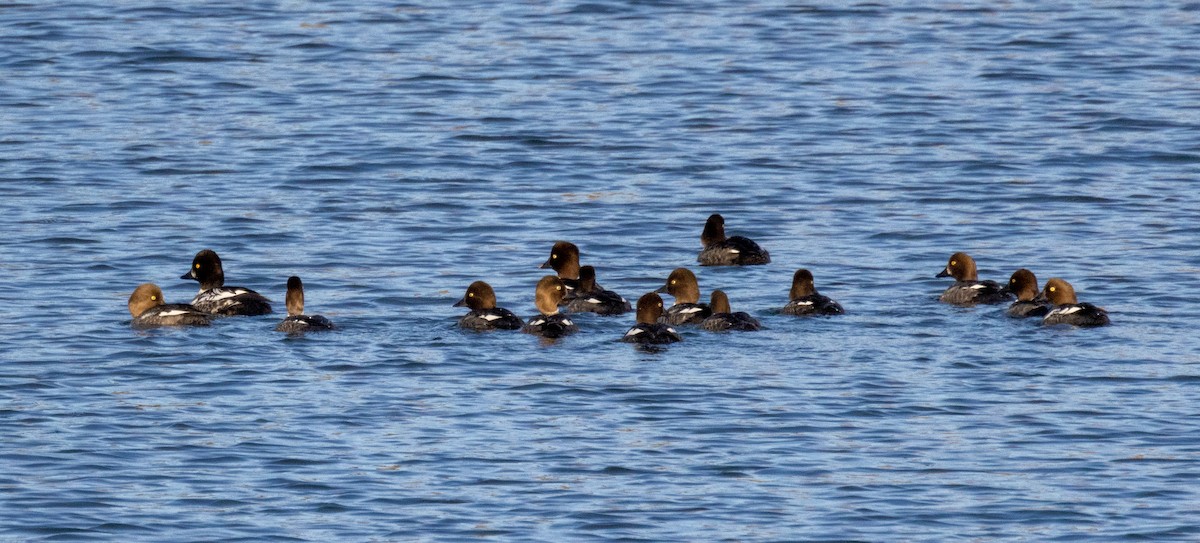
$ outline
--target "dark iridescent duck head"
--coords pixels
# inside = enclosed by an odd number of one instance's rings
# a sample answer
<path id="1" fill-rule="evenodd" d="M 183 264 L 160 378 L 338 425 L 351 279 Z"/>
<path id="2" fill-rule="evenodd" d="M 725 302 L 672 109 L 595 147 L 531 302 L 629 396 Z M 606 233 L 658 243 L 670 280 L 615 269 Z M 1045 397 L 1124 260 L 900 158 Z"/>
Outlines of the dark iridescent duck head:
<path id="1" fill-rule="evenodd" d="M 209 249 L 204 249 L 197 253 L 188 272 L 182 275 L 180 279 L 189 279 L 199 281 L 201 291 L 224 286 L 224 275 L 221 261 L 217 253 Z"/>
<path id="2" fill-rule="evenodd" d="M 484 310 L 496 308 L 496 297 L 493 288 L 487 283 L 483 281 L 475 281 L 469 285 L 463 298 L 452 305 L 455 307 L 467 307 L 472 310 Z"/>
<path id="3" fill-rule="evenodd" d="M 961 252 L 957 252 L 951 256 L 946 267 L 934 277 L 952 277 L 957 281 L 977 281 L 977 270 L 975 261 L 968 254 Z"/>
<path id="4" fill-rule="evenodd" d="M 725 230 L 724 226 L 725 222 L 723 218 L 720 214 L 712 214 L 707 220 L 701 235 L 702 246 L 706 247 L 712 244 L 726 240 Z"/>
<path id="5" fill-rule="evenodd" d="M 1010 278 L 1005 290 L 1016 295 L 1018 301 L 1025 302 L 1033 301 L 1037 297 L 1039 293 L 1036 276 L 1030 270 L 1022 268 L 1014 272 Z"/>
<path id="6" fill-rule="evenodd" d="M 655 292 L 650 292 L 643 295 L 637 302 L 637 324 L 656 324 L 664 312 L 664 304 L 662 298 Z"/>
<path id="7" fill-rule="evenodd" d="M 794 274 L 789 294 L 789 298 L 793 300 L 802 298 L 816 293 L 813 274 L 808 269 L 798 269 Z"/>
<path id="8" fill-rule="evenodd" d="M 664 292 L 674 297 L 676 304 L 689 303 L 695 304 L 699 303 L 700 297 L 700 293 L 697 279 L 693 272 L 685 268 L 680 267 L 672 271 L 667 280 L 664 286 L 659 288 L 656 292 Z"/>
<path id="9" fill-rule="evenodd" d="M 558 313 L 558 306 L 566 293 L 565 286 L 558 277 L 547 275 L 542 278 L 538 283 L 535 289 L 535 305 L 542 315 L 553 315 Z"/>
<path id="10" fill-rule="evenodd" d="M 549 258 L 539 267 L 542 269 L 553 268 L 560 278 L 575 279 L 579 278 L 580 270 L 579 262 L 580 254 L 578 247 L 570 242 L 564 241 L 558 241 L 553 246 Z"/>
<path id="11" fill-rule="evenodd" d="M 162 290 L 157 285 L 150 283 L 145 283 L 138 286 L 132 293 L 127 304 L 129 311 L 134 318 L 139 317 L 149 310 L 157 306 L 164 305 Z"/>

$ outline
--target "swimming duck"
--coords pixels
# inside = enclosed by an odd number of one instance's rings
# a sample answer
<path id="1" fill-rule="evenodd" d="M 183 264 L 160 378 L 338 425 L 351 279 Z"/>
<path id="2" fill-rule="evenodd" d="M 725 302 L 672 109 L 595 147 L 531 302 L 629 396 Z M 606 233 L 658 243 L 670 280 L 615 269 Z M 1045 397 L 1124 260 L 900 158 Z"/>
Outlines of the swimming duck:
<path id="1" fill-rule="evenodd" d="M 566 288 L 558 277 L 548 275 L 542 278 L 538 283 L 535 290 L 535 305 L 541 314 L 531 318 L 522 328 L 522 332 L 549 338 L 556 338 L 578 332 L 578 327 L 568 317 L 559 312 L 558 306 L 565 294 Z"/>
<path id="2" fill-rule="evenodd" d="M 800 316 L 811 315 L 833 315 L 844 314 L 844 309 L 837 302 L 826 296 L 819 294 L 815 288 L 813 275 L 808 269 L 798 269 L 794 274 L 789 296 L 791 300 L 780 310 L 784 314 Z"/>
<path id="3" fill-rule="evenodd" d="M 712 314 L 712 310 L 707 305 L 699 303 L 700 297 L 698 282 L 695 275 L 689 270 L 681 267 L 672 271 L 663 287 L 655 291 L 660 293 L 664 292 L 674 297 L 675 303 L 669 307 L 662 318 L 665 323 L 675 325 L 698 324 Z"/>
<path id="4" fill-rule="evenodd" d="M 595 279 L 595 268 L 589 265 L 580 267 L 578 286 L 575 293 L 575 297 L 566 305 L 568 312 L 591 312 L 603 315 L 617 315 L 625 313 L 632 309 L 630 303 L 624 298 L 612 291 L 603 289 L 597 286 Z"/>
<path id="5" fill-rule="evenodd" d="M 622 338 L 623 342 L 646 344 L 663 344 L 677 342 L 683 340 L 677 331 L 665 324 L 658 322 L 663 314 L 663 301 L 657 293 L 651 292 L 643 295 L 639 300 L 637 306 L 637 324 L 626 332 Z"/>
<path id="6" fill-rule="evenodd" d="M 459 320 L 459 325 L 463 328 L 480 331 L 500 329 L 505 330 L 513 330 L 520 329 L 523 324 L 520 318 L 508 309 L 496 307 L 496 298 L 493 288 L 487 283 L 483 281 L 475 281 L 469 285 L 463 298 L 452 306 L 457 307 L 467 307 L 472 310 Z"/>
<path id="7" fill-rule="evenodd" d="M 1047 302 L 1035 300 L 1039 293 L 1036 276 L 1030 270 L 1022 268 L 1013 273 L 1005 290 L 1015 294 L 1018 300 L 1011 304 L 1005 313 L 1010 317 L 1016 318 L 1035 317 L 1033 316 L 1044 317 L 1051 309 Z"/>
<path id="8" fill-rule="evenodd" d="M 567 241 L 557 241 L 553 246 L 549 257 L 539 268 L 544 269 L 554 269 L 565 288 L 564 305 L 575 297 L 575 293 L 579 285 L 580 267 L 580 252 L 577 246 Z"/>
<path id="9" fill-rule="evenodd" d="M 287 282 L 285 302 L 288 314 L 286 318 L 278 324 L 275 330 L 280 332 L 297 333 L 312 331 L 332 330 L 335 325 L 325 317 L 320 315 L 304 315 L 304 294 L 302 280 L 297 276 L 290 276 Z"/>
<path id="10" fill-rule="evenodd" d="M 763 249 L 755 242 L 743 236 L 726 237 L 724 227 L 724 218 L 719 214 L 713 214 L 707 219 L 701 238 L 703 248 L 696 259 L 703 266 L 738 265 L 758 265 L 770 263 L 770 257 L 767 251 Z"/>
<path id="11" fill-rule="evenodd" d="M 203 326 L 211 324 L 212 316 L 199 310 L 188 304 L 165 304 L 161 289 L 153 283 L 145 283 L 138 286 L 132 293 L 128 300 L 127 307 L 133 318 L 131 325 L 137 328 L 148 328 L 162 326 Z"/>
<path id="12" fill-rule="evenodd" d="M 1066 324 L 1083 327 L 1100 326 L 1109 324 L 1110 320 L 1105 309 L 1089 303 L 1078 303 L 1073 287 L 1066 281 L 1059 278 L 1050 278 L 1037 299 L 1046 300 L 1054 306 L 1043 318 L 1043 325 Z"/>
<path id="13" fill-rule="evenodd" d="M 700 324 L 703 329 L 716 332 L 727 331 L 758 331 L 761 327 L 759 321 L 745 312 L 732 312 L 727 295 L 720 289 L 712 291 L 710 295 L 710 306 L 713 313 Z"/>
<path id="14" fill-rule="evenodd" d="M 269 301 L 255 291 L 241 287 L 224 287 L 224 276 L 220 258 L 213 250 L 205 249 L 196 254 L 189 272 L 182 275 L 180 279 L 191 279 L 200 282 L 200 290 L 190 303 L 201 311 L 206 313 L 223 316 L 238 315 L 260 315 L 272 313 Z"/>
<path id="15" fill-rule="evenodd" d="M 977 277 L 977 270 L 975 262 L 970 256 L 962 252 L 957 252 L 951 256 L 947 265 L 936 277 L 953 277 L 957 281 L 940 296 L 939 300 L 943 302 L 958 305 L 990 304 L 1004 302 L 1012 299 L 1011 293 L 1007 291 L 997 282 L 988 280 L 979 281 Z"/>

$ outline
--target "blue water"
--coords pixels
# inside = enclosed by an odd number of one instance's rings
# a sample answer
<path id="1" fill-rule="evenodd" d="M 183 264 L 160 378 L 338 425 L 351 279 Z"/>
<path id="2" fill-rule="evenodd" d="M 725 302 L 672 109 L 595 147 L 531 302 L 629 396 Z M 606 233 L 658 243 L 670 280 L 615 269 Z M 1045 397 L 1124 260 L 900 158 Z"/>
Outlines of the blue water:
<path id="1" fill-rule="evenodd" d="M 789 2 L 390 2 L 81 2 L 0 4 L 0 415 L 0 541 L 1194 541 L 1200 538 L 1200 308 L 1200 47 L 1200 3 L 923 2 L 798 4 Z M 529 317 L 540 264 L 558 238 L 576 242 L 604 285 L 632 299 L 659 286 L 673 267 L 692 266 L 705 294 L 718 287 L 767 326 L 752 335 L 685 332 L 684 343 L 647 353 L 616 341 L 634 319 L 579 316 L 582 333 L 551 345 L 518 333 L 461 333 L 453 304 L 473 279 L 490 281 L 503 305 Z M 202 247 L 222 254 L 229 284 L 257 289 L 281 306 L 287 276 L 304 277 L 308 311 L 331 317 L 342 329 L 293 339 L 271 331 L 281 316 L 223 319 L 209 329 L 133 331 L 124 302 L 137 283 L 156 282 L 170 301 L 188 301 L 197 284 L 177 279 Z M 972 253 L 983 277 L 1002 280 L 1019 267 L 1070 280 L 1083 299 L 1108 308 L 1114 325 L 1101 329 L 1051 328 L 1004 318 L 999 307 L 955 308 L 935 302 L 948 281 L 933 278 L 954 250 Z M 772 252 L 771 265 L 740 269 L 695 267 L 701 225 L 715 211 L 726 216 L 729 233 L 751 236 Z M 796 267 L 813 269 L 819 288 L 847 308 L 842 318 L 799 320 L 778 315 Z"/>

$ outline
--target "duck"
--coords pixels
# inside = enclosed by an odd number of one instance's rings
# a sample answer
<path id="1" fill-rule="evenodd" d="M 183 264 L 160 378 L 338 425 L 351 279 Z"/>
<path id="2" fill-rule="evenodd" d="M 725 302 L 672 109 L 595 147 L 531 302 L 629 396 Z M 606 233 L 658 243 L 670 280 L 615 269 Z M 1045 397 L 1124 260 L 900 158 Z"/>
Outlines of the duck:
<path id="1" fill-rule="evenodd" d="M 715 332 L 732 331 L 758 331 L 761 327 L 761 323 L 746 312 L 732 312 L 727 294 L 723 290 L 716 289 L 710 295 L 710 306 L 712 310 L 712 314 L 699 324 L 702 329 Z"/>
<path id="2" fill-rule="evenodd" d="M 637 323 L 624 334 L 621 341 L 630 343 L 649 344 L 667 344 L 681 341 L 682 337 L 675 329 L 659 321 L 663 314 L 663 300 L 656 292 L 650 292 L 645 294 L 638 300 L 636 317 Z"/>
<path id="3" fill-rule="evenodd" d="M 607 316 L 624 314 L 632 310 L 631 304 L 624 298 L 612 291 L 603 289 L 597 286 L 595 279 L 595 268 L 589 265 L 579 267 L 579 279 L 574 298 L 566 305 L 567 311 L 574 313 L 589 312 Z"/>
<path id="4" fill-rule="evenodd" d="M 280 332 L 295 333 L 330 330 L 334 329 L 333 323 L 325 317 L 320 315 L 304 315 L 304 295 L 303 284 L 299 276 L 292 276 L 287 279 L 285 300 L 288 316 L 278 324 L 275 330 Z"/>
<path id="5" fill-rule="evenodd" d="M 564 305 L 574 299 L 579 286 L 580 266 L 580 251 L 575 244 L 565 241 L 556 241 L 547 260 L 540 265 L 539 269 L 553 269 L 566 289 L 563 299 Z"/>
<path id="6" fill-rule="evenodd" d="M 556 338 L 575 333 L 579 330 L 570 318 L 559 312 L 558 306 L 565 295 L 566 288 L 562 281 L 556 276 L 546 275 L 538 282 L 535 289 L 535 304 L 540 314 L 531 318 L 522 328 L 522 332 L 549 338 Z"/>
<path id="7" fill-rule="evenodd" d="M 707 220 L 701 235 L 701 240 L 703 248 L 698 255 L 697 260 L 702 266 L 757 265 L 768 264 L 770 260 L 769 253 L 752 240 L 742 236 L 725 237 L 724 218 L 719 214 L 712 214 Z"/>
<path id="8" fill-rule="evenodd" d="M 982 281 L 978 280 L 976 263 L 968 254 L 961 252 L 956 252 L 950 258 L 946 267 L 934 277 L 953 277 L 956 281 L 938 299 L 943 302 L 955 305 L 968 305 L 1001 303 L 1012 299 L 1012 294 L 1004 289 L 998 282 L 988 280 Z"/>
<path id="9" fill-rule="evenodd" d="M 469 285 L 462 299 L 455 303 L 454 307 L 469 307 L 471 311 L 459 319 L 459 326 L 465 329 L 480 331 L 493 330 L 517 330 L 523 326 L 522 320 L 510 310 L 496 306 L 496 298 L 493 288 L 487 283 L 483 281 L 475 281 Z"/>
<path id="10" fill-rule="evenodd" d="M 206 326 L 211 324 L 212 316 L 199 310 L 190 304 L 165 304 L 161 289 L 153 283 L 144 283 L 135 288 L 128 299 L 127 306 L 129 311 L 133 318 L 131 325 L 136 328 L 150 328 L 164 326 Z"/>
<path id="11" fill-rule="evenodd" d="M 181 279 L 190 279 L 200 282 L 200 290 L 190 303 L 202 312 L 220 316 L 245 315 L 251 316 L 268 314 L 272 312 L 269 300 L 253 290 L 242 287 L 225 287 L 221 261 L 217 253 L 209 249 L 204 249 L 197 253 L 188 272 L 182 275 Z"/>
<path id="12" fill-rule="evenodd" d="M 1033 272 L 1022 267 L 1013 273 L 1005 289 L 1016 295 L 1017 301 L 1013 302 L 1006 311 L 1007 316 L 1014 318 L 1039 317 L 1044 317 L 1051 309 L 1047 302 L 1035 300 L 1039 293 L 1036 277 Z"/>
<path id="13" fill-rule="evenodd" d="M 669 275 L 665 284 L 654 292 L 666 293 L 674 297 L 675 303 L 669 307 L 661 319 L 665 323 L 675 325 L 688 325 L 699 324 L 713 313 L 708 305 L 700 303 L 700 295 L 698 283 L 695 275 L 689 270 L 683 267 L 674 269 Z"/>
<path id="14" fill-rule="evenodd" d="M 1043 325 L 1050 325 L 1065 324 L 1083 327 L 1090 327 L 1108 325 L 1110 321 L 1107 310 L 1089 303 L 1079 303 L 1072 285 L 1060 278 L 1050 278 L 1038 298 L 1047 301 L 1054 306 L 1045 316 L 1042 321 Z"/>
<path id="15" fill-rule="evenodd" d="M 780 310 L 784 314 L 797 316 L 820 315 L 838 315 L 846 313 L 841 305 L 827 296 L 819 294 L 815 288 L 813 275 L 809 270 L 801 268 L 794 272 L 789 295 L 790 301 Z"/>

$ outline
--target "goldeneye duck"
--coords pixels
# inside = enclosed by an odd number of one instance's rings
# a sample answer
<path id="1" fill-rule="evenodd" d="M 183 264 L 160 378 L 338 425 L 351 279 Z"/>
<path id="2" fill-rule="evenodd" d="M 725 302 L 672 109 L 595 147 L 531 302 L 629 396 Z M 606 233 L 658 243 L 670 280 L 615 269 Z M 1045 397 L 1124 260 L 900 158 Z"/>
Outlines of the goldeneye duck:
<path id="1" fill-rule="evenodd" d="M 266 298 L 254 291 L 243 287 L 225 287 L 223 270 L 220 258 L 213 250 L 205 249 L 195 255 L 190 271 L 182 275 L 180 279 L 191 279 L 200 282 L 200 291 L 190 303 L 199 310 L 210 314 L 223 316 L 240 315 L 260 315 L 272 313 L 270 303 Z"/>
<path id="2" fill-rule="evenodd" d="M 1005 290 L 1015 294 L 1017 298 L 1006 311 L 1007 316 L 1015 318 L 1043 317 L 1050 311 L 1050 307 L 1046 302 L 1035 300 L 1039 293 L 1036 276 L 1030 270 L 1022 268 L 1013 273 Z"/>
<path id="3" fill-rule="evenodd" d="M 161 289 L 153 283 L 145 283 L 137 287 L 132 293 L 127 303 L 128 309 L 133 318 L 131 325 L 137 328 L 147 328 L 163 326 L 205 326 L 210 324 L 212 319 L 211 315 L 201 312 L 191 305 L 185 304 L 165 304 Z"/>
<path id="4" fill-rule="evenodd" d="M 579 262 L 580 252 L 577 246 L 567 241 L 557 241 L 553 246 L 550 255 L 546 261 L 540 265 L 540 269 L 554 269 L 565 288 L 564 305 L 575 297 L 575 292 L 579 286 L 580 266 Z"/>
<path id="5" fill-rule="evenodd" d="M 565 294 L 566 288 L 558 277 L 548 275 L 542 278 L 538 283 L 535 290 L 535 305 L 541 314 L 531 318 L 522 328 L 522 332 L 549 338 L 557 338 L 577 332 L 578 328 L 569 318 L 558 311 L 558 306 Z"/>
<path id="6" fill-rule="evenodd" d="M 934 277 L 953 277 L 957 281 L 940 296 L 939 300 L 943 302 L 958 305 L 991 304 L 1004 302 L 1012 299 L 1012 295 L 997 282 L 988 280 L 979 281 L 977 277 L 977 270 L 975 261 L 967 253 L 957 252 L 951 256 L 946 267 Z"/>
<path id="7" fill-rule="evenodd" d="M 1059 278 L 1051 278 L 1046 284 L 1038 299 L 1049 301 L 1054 306 L 1043 318 L 1043 325 L 1067 324 L 1084 327 L 1108 325 L 1110 321 L 1106 310 L 1102 308 L 1089 303 L 1078 303 L 1073 287 L 1066 281 Z"/>
<path id="8" fill-rule="evenodd" d="M 626 332 L 620 341 L 624 342 L 646 344 L 665 344 L 681 341 L 682 339 L 678 332 L 669 326 L 658 321 L 663 316 L 663 301 L 657 293 L 651 292 L 643 295 L 639 300 L 637 306 L 637 324 Z"/>
<path id="9" fill-rule="evenodd" d="M 701 266 L 746 265 L 758 265 L 770 263 L 770 257 L 767 251 L 763 249 L 755 242 L 743 236 L 726 237 L 724 227 L 724 218 L 719 214 L 713 214 L 708 218 L 701 236 L 703 248 L 697 259 Z"/>
<path id="10" fill-rule="evenodd" d="M 483 281 L 475 281 L 469 285 L 463 298 L 452 306 L 457 307 L 467 307 L 472 310 L 459 320 L 460 327 L 467 329 L 479 331 L 492 330 L 513 330 L 520 329 L 523 324 L 520 318 L 508 309 L 496 307 L 496 298 L 493 288 L 487 283 Z"/>
<path id="11" fill-rule="evenodd" d="M 675 325 L 698 324 L 712 314 L 712 310 L 705 304 L 699 303 L 700 297 L 698 282 L 695 275 L 689 270 L 685 268 L 677 268 L 671 272 L 664 286 L 659 288 L 656 292 L 664 292 L 674 297 L 675 303 L 669 307 L 661 319 L 665 323 Z"/>
<path id="12" fill-rule="evenodd" d="M 710 306 L 713 313 L 700 324 L 703 329 L 716 332 L 729 331 L 758 331 L 761 327 L 759 321 L 747 313 L 743 312 L 732 312 L 727 295 L 720 289 L 712 291 L 710 295 Z"/>
<path id="13" fill-rule="evenodd" d="M 603 289 L 596 284 L 594 266 L 580 266 L 578 286 L 573 299 L 566 306 L 568 312 L 592 312 L 601 315 L 617 315 L 625 313 L 632 309 L 631 304 L 624 298 L 612 291 Z"/>
<path id="14" fill-rule="evenodd" d="M 780 311 L 784 314 L 799 316 L 812 315 L 833 315 L 844 314 L 844 309 L 837 302 L 826 296 L 819 294 L 815 288 L 813 275 L 808 269 L 798 269 L 794 274 L 789 294 L 790 300 Z"/>
<path id="15" fill-rule="evenodd" d="M 285 301 L 288 315 L 275 329 L 277 331 L 291 333 L 297 333 L 311 331 L 332 330 L 335 325 L 325 317 L 320 315 L 304 315 L 304 294 L 302 280 L 296 276 L 290 276 L 287 282 L 287 289 Z"/>

